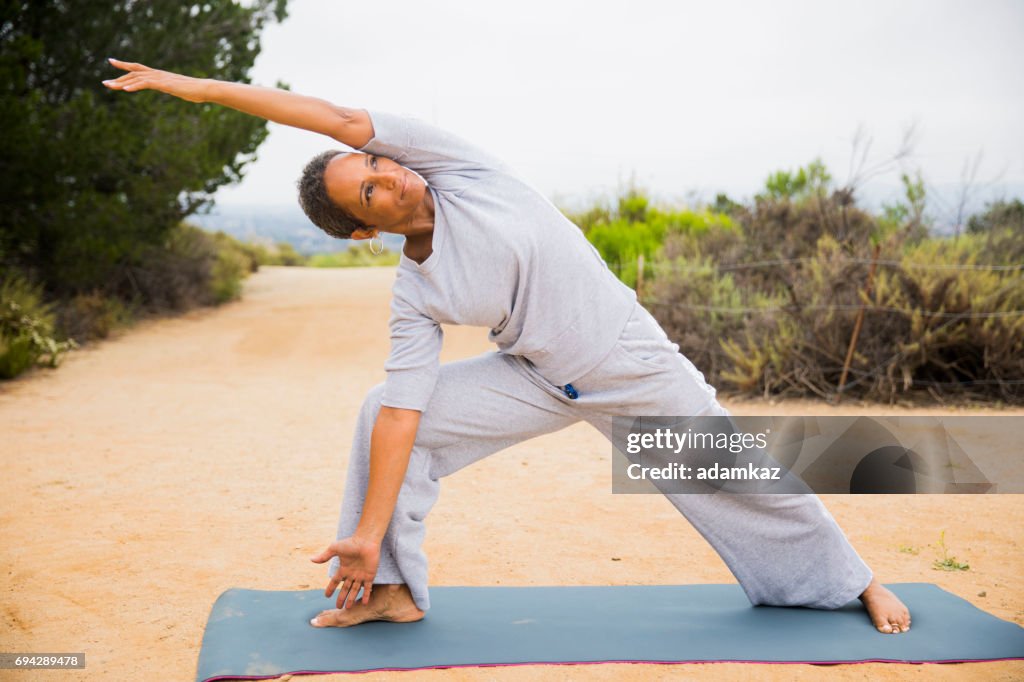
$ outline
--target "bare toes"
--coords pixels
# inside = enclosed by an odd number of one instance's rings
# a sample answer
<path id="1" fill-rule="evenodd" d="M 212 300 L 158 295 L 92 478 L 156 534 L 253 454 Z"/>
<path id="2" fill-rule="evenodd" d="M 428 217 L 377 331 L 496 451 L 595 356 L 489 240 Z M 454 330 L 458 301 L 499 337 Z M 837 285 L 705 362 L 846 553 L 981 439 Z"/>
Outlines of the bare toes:
<path id="1" fill-rule="evenodd" d="M 339 613 L 335 610 L 325 610 L 309 621 L 315 627 L 328 627 L 340 625 L 339 618 Z"/>

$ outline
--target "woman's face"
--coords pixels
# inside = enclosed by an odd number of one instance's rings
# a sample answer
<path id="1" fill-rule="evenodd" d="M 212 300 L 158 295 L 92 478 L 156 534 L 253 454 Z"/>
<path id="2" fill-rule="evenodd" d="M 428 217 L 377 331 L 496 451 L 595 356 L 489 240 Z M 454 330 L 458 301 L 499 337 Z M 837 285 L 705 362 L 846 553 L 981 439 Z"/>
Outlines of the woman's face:
<path id="1" fill-rule="evenodd" d="M 325 169 L 324 178 L 329 198 L 368 225 L 382 231 L 394 231 L 408 224 L 423 201 L 426 191 L 426 184 L 418 175 L 390 159 L 368 154 L 350 153 L 333 158 Z"/>

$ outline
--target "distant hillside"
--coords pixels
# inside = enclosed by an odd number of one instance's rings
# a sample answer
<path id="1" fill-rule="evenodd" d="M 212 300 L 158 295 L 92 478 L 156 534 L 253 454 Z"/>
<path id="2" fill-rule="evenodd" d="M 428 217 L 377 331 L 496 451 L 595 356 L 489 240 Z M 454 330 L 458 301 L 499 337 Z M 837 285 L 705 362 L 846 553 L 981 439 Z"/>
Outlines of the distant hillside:
<path id="1" fill-rule="evenodd" d="M 353 243 L 349 240 L 340 240 L 329 237 L 312 224 L 297 205 L 284 204 L 265 206 L 215 206 L 210 214 L 193 216 L 188 220 L 210 231 L 223 231 L 241 240 L 253 242 L 287 242 L 303 255 L 344 251 Z M 965 223 L 970 214 L 982 211 L 986 203 L 995 199 L 1015 197 L 1024 197 L 1024 183 L 1000 182 L 981 184 L 972 188 L 965 198 L 962 185 L 955 183 L 941 183 L 928 186 L 926 214 L 934 220 L 933 229 L 936 234 L 949 234 L 954 230 L 957 215 L 961 213 Z M 858 190 L 859 204 L 870 210 L 878 212 L 883 204 L 900 202 L 903 196 L 902 185 L 883 182 L 873 182 Z M 393 251 L 400 249 L 404 239 L 393 235 L 383 235 L 386 248 Z M 570 208 L 589 206 L 594 199 L 575 201 L 570 197 L 559 202 Z M 714 196 L 706 196 L 703 201 L 711 200 Z M 733 199 L 742 199 L 738 193 Z M 962 210 L 958 207 L 962 201 L 964 205 Z"/>
<path id="2" fill-rule="evenodd" d="M 188 220 L 209 231 L 221 231 L 244 241 L 260 243 L 288 242 L 300 253 L 307 255 L 315 253 L 329 253 L 346 250 L 354 242 L 330 237 L 311 223 L 298 206 L 279 205 L 275 206 L 216 206 L 209 214 L 192 216 Z M 394 252 L 400 249 L 404 239 L 393 235 L 383 235 L 386 247 Z"/>

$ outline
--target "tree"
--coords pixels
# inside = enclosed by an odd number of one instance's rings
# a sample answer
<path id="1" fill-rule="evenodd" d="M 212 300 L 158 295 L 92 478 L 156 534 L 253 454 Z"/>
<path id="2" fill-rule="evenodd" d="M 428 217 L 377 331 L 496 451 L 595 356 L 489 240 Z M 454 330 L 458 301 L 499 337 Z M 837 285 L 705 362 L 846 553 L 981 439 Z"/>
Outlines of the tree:
<path id="1" fill-rule="evenodd" d="M 967 233 L 982 234 L 1001 229 L 1008 229 L 1024 237 L 1024 203 L 1019 199 L 1000 200 L 987 204 L 985 212 L 970 217 L 967 227 Z"/>
<path id="2" fill-rule="evenodd" d="M 0 266 L 19 269 L 45 284 L 49 294 L 61 296 L 99 288 L 109 290 L 140 258 L 145 249 L 158 245 L 181 220 L 209 203 L 216 188 L 239 180 L 267 133 L 265 121 L 213 105 L 196 105 L 147 92 L 129 97 L 105 90 L 100 81 L 117 75 L 105 57 L 114 56 L 192 75 L 245 82 L 259 50 L 259 36 L 267 22 L 284 20 L 286 0 L 254 0 L 243 5 L 227 0 L 207 0 L 197 5 L 169 0 L 119 0 L 109 3 L 30 1 L 0 3 L 0 160 Z"/>
<path id="3" fill-rule="evenodd" d="M 758 197 L 775 200 L 784 199 L 798 199 L 810 195 L 822 197 L 828 193 L 832 178 L 824 164 L 820 159 L 815 159 L 803 168 L 799 168 L 794 172 L 780 170 L 770 175 L 765 182 L 765 192 Z"/>

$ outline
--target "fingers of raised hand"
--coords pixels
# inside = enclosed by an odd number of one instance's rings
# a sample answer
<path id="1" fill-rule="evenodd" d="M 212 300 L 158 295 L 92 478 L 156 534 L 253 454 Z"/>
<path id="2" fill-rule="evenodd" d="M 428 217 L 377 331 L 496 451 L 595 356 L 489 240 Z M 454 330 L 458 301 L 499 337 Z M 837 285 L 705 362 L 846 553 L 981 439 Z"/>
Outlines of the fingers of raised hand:
<path id="1" fill-rule="evenodd" d="M 111 89 L 130 91 L 147 88 L 147 82 L 145 77 L 133 72 L 123 75 L 116 79 L 103 81 L 104 85 Z"/>
<path id="2" fill-rule="evenodd" d="M 133 72 L 150 70 L 150 67 L 138 63 L 128 62 L 112 58 L 107 59 L 110 64 L 120 69 Z"/>
<path id="3" fill-rule="evenodd" d="M 122 89 L 126 91 L 133 91 L 147 89 L 154 85 L 149 78 L 142 77 L 135 77 L 135 78 L 128 80 L 124 85 Z"/>

